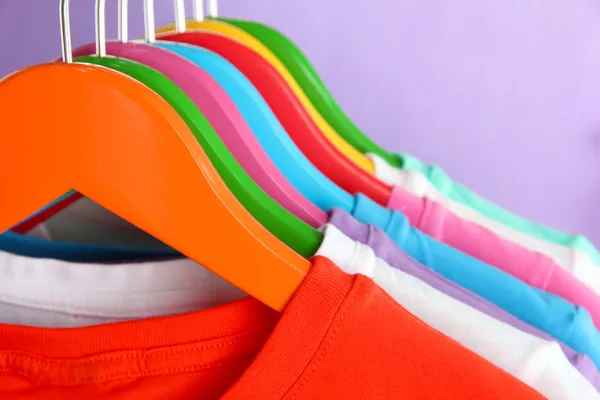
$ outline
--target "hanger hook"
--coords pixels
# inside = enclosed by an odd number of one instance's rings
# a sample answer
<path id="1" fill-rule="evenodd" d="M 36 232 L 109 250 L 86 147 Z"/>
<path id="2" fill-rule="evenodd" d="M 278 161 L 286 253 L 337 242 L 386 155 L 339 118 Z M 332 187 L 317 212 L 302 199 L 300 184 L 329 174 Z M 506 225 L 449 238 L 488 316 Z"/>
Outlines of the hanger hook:
<path id="1" fill-rule="evenodd" d="M 129 5 L 128 0 L 118 0 L 118 40 L 122 43 L 127 43 L 129 39 L 128 38 L 128 13 Z M 144 15 L 145 19 L 146 17 L 145 13 Z M 145 26 L 147 23 L 145 20 Z"/>
<path id="2" fill-rule="evenodd" d="M 176 30 L 178 33 L 182 33 L 186 31 L 185 5 L 184 0 L 174 0 L 175 14 L 175 20 Z"/>
<path id="3" fill-rule="evenodd" d="M 128 40 L 128 0 L 119 0 L 118 3 L 119 16 L 118 17 L 119 21 L 118 28 L 119 26 L 118 40 L 125 44 Z M 151 43 L 155 42 L 154 23 L 154 7 L 153 0 L 144 0 L 144 10 L 146 40 Z M 186 31 L 185 18 L 185 5 L 184 0 L 174 0 L 176 32 L 182 33 Z M 195 0 L 194 7 L 194 18 L 198 21 L 203 21 L 203 4 L 202 0 Z"/>
<path id="4" fill-rule="evenodd" d="M 145 36 L 146 41 L 153 44 L 156 40 L 155 33 L 155 23 L 154 0 L 144 0 L 144 14 Z M 118 39 L 123 43 L 128 43 L 128 0 L 118 0 L 118 6 L 119 12 L 118 17 L 119 35 Z M 180 15 L 183 15 L 183 31 L 177 28 L 178 33 L 185 31 L 185 21 L 184 0 L 174 0 L 176 19 L 176 26 L 181 26 Z"/>
<path id="5" fill-rule="evenodd" d="M 95 5 L 96 5 L 95 14 L 95 25 L 96 47 L 96 54 L 101 57 L 106 57 L 106 34 L 105 11 L 105 6 L 106 0 L 96 0 Z"/>
<path id="6" fill-rule="evenodd" d="M 186 30 L 185 5 L 183 0 L 174 0 L 175 12 L 175 19 L 176 31 L 179 33 L 184 33 Z M 193 7 L 193 16 L 194 20 L 200 22 L 204 20 L 204 9 L 203 0 L 194 0 Z"/>
<path id="7" fill-rule="evenodd" d="M 144 10 L 145 32 L 145 38 L 147 42 L 152 43 L 156 42 L 155 31 L 155 19 L 154 4 L 154 0 L 144 0 Z"/>
<path id="8" fill-rule="evenodd" d="M 204 20 L 204 4 L 203 0 L 194 0 L 193 5 L 193 19 L 198 22 L 200 22 Z"/>
<path id="9" fill-rule="evenodd" d="M 217 18 L 218 16 L 218 0 L 208 0 L 208 15 L 212 18 Z"/>
<path id="10" fill-rule="evenodd" d="M 118 0 L 118 40 L 123 43 L 128 43 L 128 0 Z"/>
<path id="11" fill-rule="evenodd" d="M 70 26 L 70 0 L 59 0 L 59 13 L 61 36 L 61 41 L 62 59 L 64 63 L 69 63 L 69 64 L 73 62 L 72 55 L 72 48 Z"/>

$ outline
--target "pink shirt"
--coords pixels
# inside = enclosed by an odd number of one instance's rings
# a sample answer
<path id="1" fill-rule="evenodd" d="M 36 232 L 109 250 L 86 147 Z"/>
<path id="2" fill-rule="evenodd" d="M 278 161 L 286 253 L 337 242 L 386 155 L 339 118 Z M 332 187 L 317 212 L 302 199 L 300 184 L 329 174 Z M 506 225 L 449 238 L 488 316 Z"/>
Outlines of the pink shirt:
<path id="1" fill-rule="evenodd" d="M 596 327 L 600 327 L 600 296 L 564 269 L 559 266 L 550 258 L 537 252 L 531 251 L 511 242 L 504 240 L 492 232 L 471 221 L 463 220 L 438 203 L 426 198 L 420 198 L 409 193 L 399 186 L 394 186 L 388 204 L 388 208 L 402 211 L 407 217 L 412 225 L 436 239 L 485 262 L 519 279 L 532 286 L 560 296 L 566 300 L 583 307 L 591 314 Z"/>

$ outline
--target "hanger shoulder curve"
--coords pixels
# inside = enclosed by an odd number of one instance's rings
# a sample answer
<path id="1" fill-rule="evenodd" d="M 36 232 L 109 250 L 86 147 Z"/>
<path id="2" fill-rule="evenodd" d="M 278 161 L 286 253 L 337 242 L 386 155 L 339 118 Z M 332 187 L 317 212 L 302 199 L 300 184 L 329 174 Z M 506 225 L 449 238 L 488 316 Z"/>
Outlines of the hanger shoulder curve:
<path id="1" fill-rule="evenodd" d="M 255 139 L 259 142 L 259 146 L 266 152 L 268 157 L 298 191 L 324 212 L 334 207 L 341 207 L 346 210 L 351 210 L 353 206 L 353 200 L 351 196 L 321 173 L 306 157 L 291 139 L 260 93 L 245 75 L 226 59 L 211 51 L 197 46 L 181 44 L 176 42 L 158 41 L 157 45 L 170 44 L 194 48 L 197 56 L 217 58 L 221 60 L 221 64 L 211 63 L 206 63 L 198 58 L 197 61 L 216 79 L 219 84 L 235 102 L 238 109 L 251 129 Z"/>
<path id="2" fill-rule="evenodd" d="M 231 18 L 220 17 L 217 19 L 242 29 L 263 43 L 280 61 L 295 79 L 315 107 L 336 132 L 351 145 L 362 153 L 375 153 L 382 157 L 389 163 L 397 167 L 401 167 L 401 161 L 385 150 L 376 143 L 359 128 L 343 110 L 329 90 L 309 60 L 295 44 L 281 32 L 267 25 L 258 22 Z"/>
<path id="3" fill-rule="evenodd" d="M 242 110 L 253 100 L 247 96 L 235 96 L 243 91 L 242 84 L 239 80 L 240 73 L 228 62 L 217 54 L 196 46 L 164 41 L 156 41 L 153 45 L 166 49 L 186 58 L 207 73 L 222 92 L 222 110 L 224 115 L 220 117 L 211 113 L 206 114 L 209 121 L 235 157 L 249 174 L 272 198 L 306 222 L 315 227 L 319 227 L 326 223 L 327 219 L 325 213 L 312 203 L 297 190 L 277 167 L 263 148 L 256 136 L 259 132 L 255 132 L 245 118 Z"/>
<path id="4" fill-rule="evenodd" d="M 28 68 L 13 74 L 0 81 L 0 106 L 4 114 L 0 122 L 1 141 L 0 152 L 0 179 L 3 183 L 3 193 L 0 197 L 0 232 L 8 229 L 68 191 L 74 189 L 208 268 L 274 309 L 281 310 L 300 284 L 310 266 L 308 262 L 275 238 L 249 214 L 226 187 L 187 125 L 162 98 L 133 79 L 105 68 L 90 65 L 53 63 Z"/>
<path id="5" fill-rule="evenodd" d="M 300 220 L 267 195 L 248 175 L 233 156 L 207 119 L 204 113 L 218 114 L 217 119 L 228 118 L 223 113 L 223 102 L 226 95 L 210 76 L 193 64 L 175 53 L 144 43 L 124 43 L 113 41 L 107 43 L 107 54 L 123 58 L 108 57 L 92 57 L 91 62 L 115 69 L 138 80 L 166 99 L 187 123 L 221 177 L 235 196 L 244 206 L 263 226 L 298 253 L 308 258 L 316 252 L 322 240 L 322 234 Z M 73 50 L 73 54 L 77 56 L 94 54 L 94 47 L 92 43 Z"/>
<path id="6" fill-rule="evenodd" d="M 236 66 L 258 89 L 295 143 L 317 168 L 338 185 L 352 194 L 363 193 L 381 205 L 386 205 L 391 193 L 391 188 L 363 169 L 359 167 L 349 159 L 324 136 L 286 82 L 276 70 L 256 53 L 250 49 L 224 36 L 198 31 L 190 31 L 185 33 L 161 35 L 161 40 L 180 42 L 197 45 L 206 48 L 219 54 Z"/>
<path id="7" fill-rule="evenodd" d="M 200 21 L 188 21 L 186 27 L 191 31 L 206 32 L 215 34 L 225 36 L 245 46 L 258 54 L 274 67 L 287 83 L 298 98 L 300 102 L 322 132 L 327 140 L 359 167 L 369 172 L 374 173 L 374 167 L 372 162 L 361 153 L 353 147 L 333 129 L 313 105 L 295 79 L 287 69 L 273 53 L 257 39 L 243 30 L 233 25 L 219 19 L 211 19 Z M 165 29 L 159 29 L 159 33 L 165 33 Z"/>

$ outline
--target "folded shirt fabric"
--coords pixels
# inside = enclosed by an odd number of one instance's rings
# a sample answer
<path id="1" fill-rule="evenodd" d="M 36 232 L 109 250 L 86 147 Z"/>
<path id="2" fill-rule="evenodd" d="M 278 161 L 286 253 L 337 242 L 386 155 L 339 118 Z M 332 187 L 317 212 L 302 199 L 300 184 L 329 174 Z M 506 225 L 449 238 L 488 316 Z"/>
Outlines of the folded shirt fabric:
<path id="1" fill-rule="evenodd" d="M 580 250 L 593 260 L 595 265 L 600 265 L 600 252 L 588 239 L 581 235 L 574 235 L 566 233 L 535 223 L 508 211 L 452 180 L 439 166 L 426 164 L 414 157 L 407 154 L 394 153 L 393 155 L 400 161 L 402 169 L 417 173 L 426 178 L 426 185 L 433 188 L 420 191 L 426 191 L 437 197 L 434 191 L 445 198 L 452 200 L 470 208 L 506 226 L 526 234 L 530 237 L 553 243 L 568 249 L 574 249 L 576 254 Z M 390 171 L 390 168 L 397 169 L 387 163 L 379 166 L 380 170 L 375 165 L 375 174 L 383 181 L 391 185 L 395 185 L 396 173 Z M 442 202 L 439 198 L 430 197 L 434 200 Z M 574 255 L 575 260 L 581 256 Z"/>
<path id="2" fill-rule="evenodd" d="M 450 213 L 445 213 L 444 207 L 434 207 L 432 202 L 408 194 L 398 199 L 411 205 L 403 210 L 408 216 L 412 216 L 412 223 L 418 220 L 420 229 L 438 236 L 442 240 L 470 254 L 489 262 L 534 286 L 560 295 L 575 304 L 584 306 L 596 320 L 600 319 L 600 297 L 596 295 L 563 270 L 556 268 L 550 259 L 539 255 L 502 240 L 486 240 L 485 232 L 490 232 L 473 224 L 455 217 Z M 392 236 L 399 234 L 396 219 L 403 217 L 399 212 L 382 208 L 361 194 L 354 197 L 355 203 L 353 214 L 361 221 L 367 223 L 372 222 L 376 225 L 385 229 L 388 234 Z M 14 251 L 14 250 L 4 246 L 5 250 Z M 417 219 L 420 212 L 424 214 Z M 482 247 L 480 241 L 487 245 Z M 0 249 L 4 244 L 0 243 Z"/>
<path id="3" fill-rule="evenodd" d="M 410 398 L 479 399 L 543 399 L 542 395 L 464 347 L 425 324 L 398 304 L 368 277 L 344 273 L 327 258 L 315 257 L 310 271 L 281 315 L 249 297 L 206 310 L 192 313 L 68 329 L 49 329 L 0 323 L 0 398 L 21 399 L 77 398 L 178 399 L 263 399 L 274 398 L 302 400 L 319 398 L 338 399 Z M 97 276 L 88 269 L 80 276 L 75 267 L 71 269 L 53 271 L 58 279 L 85 294 L 85 285 L 98 286 Z M 120 285 L 126 291 L 136 292 L 161 291 L 160 282 L 141 273 L 138 281 L 127 280 L 131 288 Z M 54 289 L 56 295 L 70 295 L 59 287 Z M 110 300 L 110 287 L 101 303 Z M 84 309 L 94 309 L 94 304 L 86 303 Z M 38 273 L 48 273 L 44 268 L 37 268 Z M 100 306 L 93 314 L 103 314 Z M 103 264 L 98 270 L 112 266 Z M 162 291 L 169 291 L 168 283 Z"/>
<path id="4" fill-rule="evenodd" d="M 515 244 L 502 239 L 488 230 L 469 221 L 464 220 L 449 212 L 446 208 L 426 198 L 415 197 L 396 185 L 393 190 L 394 196 L 389 207 L 399 210 L 392 213 L 382 213 L 377 225 L 390 236 L 403 235 L 401 231 L 402 220 L 407 219 L 411 225 L 434 238 L 478 259 L 502 270 L 535 287 L 558 295 L 576 305 L 584 306 L 591 315 L 598 326 L 600 326 L 600 296 L 564 269 L 557 266 L 552 259 L 539 253 L 530 251 Z M 374 220 L 375 214 L 371 214 L 369 218 L 363 218 L 362 214 L 355 212 L 354 216 L 364 224 Z M 358 202 L 366 203 L 373 202 L 364 196 L 357 195 Z M 360 210 L 367 209 L 363 206 Z"/>
<path id="5" fill-rule="evenodd" d="M 506 273 L 439 241 L 411 226 L 406 216 L 396 211 L 393 218 L 382 224 L 386 233 L 398 246 L 415 260 L 457 284 L 473 292 L 503 309 L 523 321 L 545 332 L 580 353 L 588 355 L 599 368 L 600 365 L 600 333 L 595 326 L 589 313 L 582 307 L 574 305 L 559 296 L 537 289 Z"/>
<path id="6" fill-rule="evenodd" d="M 165 261 L 130 261 L 126 263 L 88 263 L 39 258 L 31 258 L 0 251 L 0 323 L 43 328 L 72 328 L 193 312 L 221 305 L 247 296 L 244 292 L 190 259 L 181 259 Z"/>
<path id="7" fill-rule="evenodd" d="M 463 231 L 470 238 L 477 238 L 488 247 L 500 238 L 516 244 L 525 249 L 536 251 L 553 259 L 555 263 L 568 271 L 580 281 L 596 292 L 600 294 L 600 268 L 587 253 L 579 249 L 564 246 L 537 238 L 510 227 L 442 194 L 428 181 L 426 177 L 418 172 L 395 168 L 376 155 L 370 155 L 379 175 L 384 176 L 386 182 L 396 185 L 411 194 L 422 198 L 426 198 L 434 202 L 430 207 L 434 209 L 443 216 L 445 212 L 444 208 L 451 213 L 448 218 L 459 218 L 463 220 L 460 224 Z M 408 199 L 399 191 L 393 198 L 401 203 L 414 200 Z M 515 254 L 511 257 L 521 257 L 526 263 L 527 254 Z M 478 230 L 467 221 L 489 230 Z M 443 225 L 451 227 L 454 222 L 446 221 Z M 466 252 L 479 258 L 478 255 L 472 254 L 466 249 L 460 249 Z M 444 226 L 444 235 L 448 235 L 448 230 Z M 540 260 L 539 263 L 551 264 L 546 261 Z M 458 234 L 459 227 L 454 227 Z M 497 235 L 496 239 L 490 232 Z M 490 264 L 491 260 L 484 260 Z"/>
<path id="8" fill-rule="evenodd" d="M 245 297 L 241 291 L 189 259 L 118 264 L 71 263 L 57 260 L 24 257 L 0 252 L 0 296 L 3 300 L 0 315 L 0 322 L 41 327 L 80 327 L 120 321 L 179 314 L 212 307 Z M 411 313 L 430 325 L 429 320 L 434 320 L 434 327 L 474 351 L 551 399 L 571 399 L 568 395 L 559 395 L 561 385 L 575 369 L 570 365 L 558 347 L 541 351 L 549 342 L 539 339 L 531 339 L 527 333 L 520 335 L 518 330 L 500 323 L 494 323 L 492 319 L 453 299 L 445 299 L 444 295 L 413 277 L 393 269 L 375 257 L 374 252 L 364 245 L 358 245 L 332 226 L 325 229 L 325 238 L 318 254 L 340 261 L 340 268 L 349 273 L 370 273 L 377 270 L 376 284 L 387 284 L 386 291 L 395 290 L 404 297 L 392 296 Z M 544 375 L 554 368 L 562 368 L 561 379 L 553 381 L 557 388 L 542 384 Z M 571 386 L 584 390 L 592 385 L 586 382 Z M 422 301 L 430 302 L 415 309 L 412 303 Z M 496 343 L 483 354 L 477 350 L 488 347 L 489 342 Z M 380 278 L 390 279 L 391 286 Z M 410 305 L 401 302 L 410 299 Z M 386 268 L 392 272 L 387 276 Z M 466 332 L 477 333 L 466 336 Z M 563 361 L 568 367 L 561 366 Z"/>
<path id="9" fill-rule="evenodd" d="M 522 282 L 465 254 L 439 242 L 411 227 L 404 215 L 394 211 L 389 227 L 388 236 L 393 239 L 396 245 L 417 261 L 431 270 L 437 271 L 440 275 L 478 295 L 532 326 L 548 334 L 557 340 L 567 345 L 577 352 L 586 355 L 593 360 L 596 366 L 600 365 L 600 335 L 591 322 L 589 315 L 586 311 L 556 297 L 530 287 Z M 150 249 L 53 242 L 27 237 L 10 232 L 6 232 L 0 236 L 0 249 L 28 256 L 92 262 L 112 262 L 126 260 L 181 256 L 171 249 Z M 331 221 L 336 223 L 336 214 L 344 211 L 338 210 L 330 214 Z"/>
<path id="10" fill-rule="evenodd" d="M 500 321 L 513 326 L 522 331 L 547 341 L 557 340 L 547 333 L 524 322 L 506 311 L 468 290 L 447 279 L 443 276 L 419 263 L 397 246 L 385 233 L 375 226 L 363 224 L 341 209 L 335 209 L 330 212 L 330 223 L 351 239 L 368 246 L 373 250 L 376 256 L 382 259 L 392 266 L 421 280 L 430 286 Z M 596 389 L 600 390 L 600 375 L 593 361 L 587 356 L 577 352 L 562 342 L 558 341 L 565 355 L 570 362 L 587 380 L 593 384 Z"/>
<path id="11" fill-rule="evenodd" d="M 450 280 L 466 288 L 512 314 L 521 320 L 549 334 L 557 340 L 566 344 L 577 352 L 587 355 L 597 364 L 600 360 L 600 350 L 597 345 L 600 335 L 590 323 L 589 315 L 585 310 L 574 307 L 567 302 L 555 301 L 553 296 L 547 297 L 546 293 L 537 291 L 517 280 L 503 275 L 497 276 L 497 270 L 435 240 L 410 227 L 407 218 L 398 212 L 387 211 L 387 217 L 379 221 L 388 230 L 388 234 L 398 246 L 413 258 L 429 268 L 437 271 Z M 22 236 L 9 232 L 0 235 L 0 249 L 30 256 L 55 258 L 67 260 L 100 261 L 108 262 L 130 259 L 179 256 L 172 249 L 143 249 L 51 242 Z M 357 196 L 358 203 L 371 203 L 361 196 Z M 503 282 L 507 282 L 508 293 L 503 287 Z M 524 309 L 520 304 L 531 304 Z M 493 283 L 487 284 L 488 279 Z"/>
<path id="12" fill-rule="evenodd" d="M 0 252 L 0 298 L 4 300 L 0 312 L 0 322 L 43 327 L 76 327 L 120 321 L 190 312 L 241 298 L 243 294 L 230 284 L 188 259 L 165 261 L 112 264 L 69 263 L 57 260 L 26 257 Z M 413 283 L 402 291 L 413 299 L 427 300 L 437 304 L 440 300 L 450 311 L 437 307 L 424 316 L 408 308 L 415 315 L 443 332 L 551 398 L 571 398 L 568 394 L 560 395 L 565 389 L 550 388 L 541 377 L 555 368 L 566 369 L 560 376 L 567 377 L 575 371 L 586 383 L 571 386 L 586 389 L 594 381 L 586 376 L 595 369 L 588 358 L 577 355 L 569 348 L 564 349 L 569 355 L 568 361 L 556 344 L 538 353 L 537 349 L 545 349 L 550 341 L 541 339 L 498 321 L 468 305 L 445 295 L 417 278 L 392 269 L 390 280 L 400 287 L 407 282 Z M 325 231 L 325 238 L 318 254 L 337 260 L 343 270 L 354 273 L 370 273 L 375 255 L 367 246 L 358 247 L 331 224 Z M 380 231 L 392 248 L 387 249 L 389 254 L 399 249 Z M 453 326 L 439 326 L 443 322 L 457 325 L 458 332 L 453 334 Z M 490 343 L 496 343 L 485 353 L 478 352 L 480 347 L 487 348 Z M 339 223 L 347 227 L 352 217 L 347 214 L 347 221 Z M 71 244 L 72 247 L 94 247 L 92 245 Z M 377 261 L 378 268 L 383 268 L 386 261 Z M 560 386 L 564 379 L 553 381 Z M 438 311 L 442 312 L 443 318 L 438 320 Z M 335 214 L 331 220 L 341 220 Z M 354 220 L 354 224 L 369 228 Z M 380 286 L 387 283 L 375 280 Z M 507 351 L 506 343 L 513 343 Z M 495 360 L 509 354 L 508 358 Z M 471 332 L 470 336 L 464 336 L 465 332 Z M 557 360 L 555 352 L 561 353 Z M 403 280 L 397 280 L 401 273 Z M 410 290 L 422 287 L 416 292 Z M 495 351 L 488 355 L 491 348 Z"/>
<path id="13" fill-rule="evenodd" d="M 414 315 L 432 327 L 447 335 L 540 392 L 549 399 L 571 399 L 575 400 L 600 398 L 594 387 L 569 363 L 556 342 L 542 340 L 499 321 L 431 287 L 421 280 L 392 267 L 376 256 L 371 248 L 347 237 L 333 225 L 324 226 L 325 237 L 317 253 L 332 260 L 345 272 L 361 274 L 371 278 L 401 305 Z"/>
<path id="14" fill-rule="evenodd" d="M 31 257 L 42 258 L 52 258 L 66 261 L 81 262 L 112 262 L 133 260 L 178 257 L 182 256 L 171 248 L 151 248 L 124 246 L 77 243 L 51 241 L 23 235 L 9 231 L 0 234 L 0 251 Z"/>

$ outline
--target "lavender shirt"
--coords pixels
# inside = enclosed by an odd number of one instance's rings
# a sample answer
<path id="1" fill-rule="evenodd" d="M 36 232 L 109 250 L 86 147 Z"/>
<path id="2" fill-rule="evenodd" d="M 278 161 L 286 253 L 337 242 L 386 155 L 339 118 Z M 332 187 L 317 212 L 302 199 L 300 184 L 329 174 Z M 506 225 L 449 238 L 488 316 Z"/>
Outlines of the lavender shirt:
<path id="1" fill-rule="evenodd" d="M 436 272 L 420 264 L 399 248 L 387 234 L 380 229 L 372 225 L 362 224 L 344 210 L 335 208 L 330 213 L 330 223 L 334 225 L 348 237 L 372 248 L 376 255 L 395 268 L 418 278 L 438 290 L 496 319 L 513 326 L 525 332 L 548 341 L 557 341 L 553 337 L 522 321 L 472 292 L 448 280 Z M 585 355 L 576 352 L 565 344 L 558 342 L 570 362 L 600 392 L 600 376 L 592 360 Z"/>

